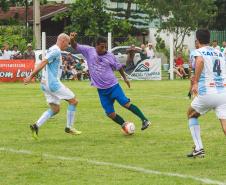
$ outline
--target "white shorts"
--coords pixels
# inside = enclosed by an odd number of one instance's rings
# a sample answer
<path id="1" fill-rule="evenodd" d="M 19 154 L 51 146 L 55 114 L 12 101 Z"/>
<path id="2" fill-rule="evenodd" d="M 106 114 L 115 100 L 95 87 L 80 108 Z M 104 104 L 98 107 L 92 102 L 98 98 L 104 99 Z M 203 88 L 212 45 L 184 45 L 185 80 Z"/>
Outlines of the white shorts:
<path id="1" fill-rule="evenodd" d="M 216 94 L 204 95 L 195 97 L 191 104 L 191 106 L 194 110 L 202 115 L 211 110 L 212 109 L 214 110 L 218 119 L 226 119 L 226 94 L 224 93 L 220 93 L 222 94 Z"/>
<path id="2" fill-rule="evenodd" d="M 49 103 L 53 103 L 58 105 L 60 104 L 60 100 L 66 100 L 73 99 L 75 96 L 73 92 L 68 88 L 63 85 L 60 89 L 55 92 L 53 92 L 49 91 L 44 85 L 44 89 L 43 91 L 46 98 L 46 101 Z"/>

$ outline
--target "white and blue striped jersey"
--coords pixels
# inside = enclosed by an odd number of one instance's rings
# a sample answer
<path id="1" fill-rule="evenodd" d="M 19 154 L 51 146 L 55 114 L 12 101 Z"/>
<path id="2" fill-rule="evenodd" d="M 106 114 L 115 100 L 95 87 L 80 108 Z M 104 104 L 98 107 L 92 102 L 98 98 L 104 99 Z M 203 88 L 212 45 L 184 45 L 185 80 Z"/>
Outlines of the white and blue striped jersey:
<path id="1" fill-rule="evenodd" d="M 42 79 L 41 81 L 44 86 L 45 84 L 45 88 L 48 88 L 51 92 L 55 92 L 60 89 L 61 86 L 62 88 L 62 82 L 61 84 L 60 79 L 62 72 L 62 59 L 61 52 L 60 48 L 56 45 L 55 45 L 48 49 L 45 57 L 48 61 L 48 63 L 42 71 Z"/>
<path id="2" fill-rule="evenodd" d="M 204 63 L 204 67 L 200 76 L 200 78 L 198 84 L 198 91 L 199 95 L 214 94 L 226 93 L 226 61 L 224 55 L 219 51 L 209 46 L 205 46 L 196 50 L 196 56 L 201 56 L 203 59 Z"/>

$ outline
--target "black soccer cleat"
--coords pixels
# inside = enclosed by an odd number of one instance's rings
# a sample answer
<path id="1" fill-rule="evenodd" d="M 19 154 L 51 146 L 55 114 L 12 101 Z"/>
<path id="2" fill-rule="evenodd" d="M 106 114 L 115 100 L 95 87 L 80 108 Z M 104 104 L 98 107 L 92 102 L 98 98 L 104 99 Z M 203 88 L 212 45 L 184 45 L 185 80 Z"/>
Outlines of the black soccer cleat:
<path id="1" fill-rule="evenodd" d="M 191 153 L 187 154 L 187 157 L 193 157 L 193 158 L 197 157 L 204 158 L 205 154 L 205 153 L 204 149 L 201 149 L 197 151 L 194 149 Z"/>
<path id="2" fill-rule="evenodd" d="M 188 97 L 190 100 L 192 96 L 191 91 L 189 91 L 187 97 L 188 95 Z"/>
<path id="3" fill-rule="evenodd" d="M 32 132 L 32 136 L 34 139 L 38 139 L 38 135 L 39 129 L 37 125 L 35 124 L 31 125 L 30 124 L 30 128 Z"/>
<path id="4" fill-rule="evenodd" d="M 142 130 L 144 130 L 148 128 L 151 123 L 150 121 L 146 120 L 145 119 L 142 123 L 141 131 Z"/>

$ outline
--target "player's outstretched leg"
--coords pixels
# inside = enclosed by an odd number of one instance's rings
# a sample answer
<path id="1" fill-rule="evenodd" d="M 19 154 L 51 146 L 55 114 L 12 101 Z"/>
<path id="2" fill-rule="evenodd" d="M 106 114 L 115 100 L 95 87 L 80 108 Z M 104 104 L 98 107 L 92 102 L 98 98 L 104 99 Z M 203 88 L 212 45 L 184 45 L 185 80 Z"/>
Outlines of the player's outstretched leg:
<path id="1" fill-rule="evenodd" d="M 32 132 L 32 136 L 36 139 L 38 138 L 39 127 L 40 127 L 50 118 L 59 112 L 59 106 L 51 106 L 51 109 L 49 109 L 43 113 L 36 123 L 32 125 L 30 125 L 30 128 Z"/>
<path id="2" fill-rule="evenodd" d="M 119 124 L 124 132 L 125 134 L 126 132 L 124 127 L 125 125 L 125 120 L 119 115 L 114 112 L 113 112 L 109 114 L 108 113 L 108 117 L 112 119 L 115 123 Z"/>
<path id="3" fill-rule="evenodd" d="M 151 123 L 144 115 L 140 109 L 135 105 L 130 103 L 128 103 L 125 105 L 123 106 L 125 107 L 140 118 L 142 122 L 142 125 L 141 130 L 146 130 L 144 129 L 148 128 Z"/>
<path id="4" fill-rule="evenodd" d="M 188 121 L 190 130 L 192 137 L 193 140 L 195 145 L 192 152 L 187 155 L 187 157 L 204 157 L 205 155 L 205 153 L 203 147 L 200 131 L 200 126 L 198 121 L 198 117 L 201 115 L 194 110 L 195 109 L 189 108 L 188 113 Z"/>
<path id="5" fill-rule="evenodd" d="M 73 127 L 74 125 L 75 118 L 76 106 L 78 102 L 77 100 L 73 99 L 67 101 L 69 102 L 69 103 L 67 111 L 67 123 L 65 128 L 65 132 L 69 134 L 75 135 L 79 135 L 83 132 L 77 130 Z"/>
<path id="6" fill-rule="evenodd" d="M 226 137 L 226 119 L 220 119 L 220 120 L 222 127 L 223 131 Z"/>

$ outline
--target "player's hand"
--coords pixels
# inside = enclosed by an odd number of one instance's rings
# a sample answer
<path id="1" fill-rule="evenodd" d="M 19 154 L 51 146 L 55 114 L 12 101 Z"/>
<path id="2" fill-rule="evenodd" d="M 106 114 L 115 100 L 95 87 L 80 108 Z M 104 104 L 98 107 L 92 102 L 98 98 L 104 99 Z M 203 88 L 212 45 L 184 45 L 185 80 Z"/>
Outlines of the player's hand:
<path id="1" fill-rule="evenodd" d="M 31 76 L 27 76 L 29 77 L 24 78 L 24 85 L 28 85 L 26 84 L 30 83 L 31 79 L 32 79 Z"/>
<path id="2" fill-rule="evenodd" d="M 198 94 L 198 84 L 196 83 L 194 83 L 192 87 L 192 94 L 195 96 L 199 95 Z"/>
<path id="3" fill-rule="evenodd" d="M 71 32 L 70 35 L 70 39 L 71 41 L 75 41 L 77 37 L 77 33 L 75 32 Z"/>
<path id="4" fill-rule="evenodd" d="M 130 89 L 130 81 L 129 83 L 128 79 L 124 79 L 125 82 Z"/>

